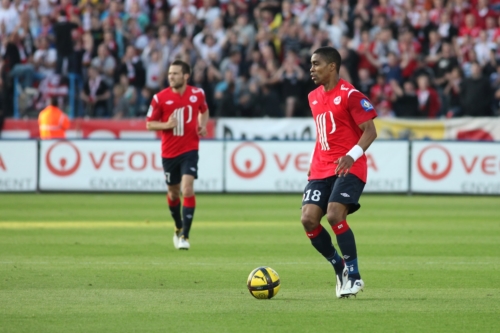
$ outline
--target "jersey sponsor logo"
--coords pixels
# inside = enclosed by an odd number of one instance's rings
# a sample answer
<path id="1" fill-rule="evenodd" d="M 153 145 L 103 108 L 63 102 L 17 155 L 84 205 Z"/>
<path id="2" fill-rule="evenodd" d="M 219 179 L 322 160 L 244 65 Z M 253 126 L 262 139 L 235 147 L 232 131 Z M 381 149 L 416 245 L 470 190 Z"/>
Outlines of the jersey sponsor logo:
<path id="1" fill-rule="evenodd" d="M 330 145 L 329 147 L 327 135 L 330 134 L 334 133 L 334 132 L 336 128 L 332 112 L 328 110 L 328 112 L 318 115 L 315 120 L 316 122 L 317 132 L 318 142 L 319 140 L 321 146 L 321 150 L 330 150 Z M 332 124 L 332 129 L 328 134 L 327 131 L 327 113 L 329 114 L 329 117 Z"/>
<path id="2" fill-rule="evenodd" d="M 341 101 L 341 97 L 339 96 L 337 96 L 334 100 L 334 104 L 337 105 L 339 105 Z"/>
<path id="3" fill-rule="evenodd" d="M 360 103 L 361 103 L 362 108 L 367 112 L 371 110 L 373 110 L 373 105 L 366 99 L 362 99 Z"/>
<path id="4" fill-rule="evenodd" d="M 341 86 L 341 90 L 345 90 L 345 91 L 349 90 L 349 87 L 344 87 L 343 83 Z"/>
<path id="5" fill-rule="evenodd" d="M 169 100 L 165 102 L 165 104 L 170 105 L 171 105 L 175 102 L 171 100 Z"/>
<path id="6" fill-rule="evenodd" d="M 177 125 L 173 130 L 173 135 L 176 136 L 183 136 L 184 134 L 184 124 L 189 124 L 192 120 L 192 115 L 193 111 L 192 106 L 189 105 L 187 106 L 188 110 L 188 118 L 186 122 L 184 120 L 184 111 L 185 107 L 178 108 L 174 110 L 173 115 L 177 120 Z"/>
<path id="7" fill-rule="evenodd" d="M 194 103 L 199 99 L 197 97 L 193 95 L 194 96 L 190 96 L 189 101 L 190 99 L 190 102 Z"/>

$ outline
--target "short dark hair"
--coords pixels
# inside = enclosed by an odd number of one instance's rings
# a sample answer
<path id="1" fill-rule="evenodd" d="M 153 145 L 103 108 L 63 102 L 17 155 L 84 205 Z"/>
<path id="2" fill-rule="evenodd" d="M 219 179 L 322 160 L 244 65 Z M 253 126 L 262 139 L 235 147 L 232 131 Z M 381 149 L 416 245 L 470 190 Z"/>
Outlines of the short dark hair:
<path id="1" fill-rule="evenodd" d="M 175 60 L 169 65 L 172 66 L 180 66 L 183 74 L 187 74 L 191 75 L 191 69 L 190 65 L 185 62 L 181 60 Z"/>
<path id="2" fill-rule="evenodd" d="M 337 74 L 339 74 L 341 63 L 341 56 L 337 49 L 334 48 L 329 46 L 325 46 L 317 49 L 313 52 L 313 54 L 317 54 L 321 56 L 328 64 L 331 63 L 335 63 L 337 71 Z"/>

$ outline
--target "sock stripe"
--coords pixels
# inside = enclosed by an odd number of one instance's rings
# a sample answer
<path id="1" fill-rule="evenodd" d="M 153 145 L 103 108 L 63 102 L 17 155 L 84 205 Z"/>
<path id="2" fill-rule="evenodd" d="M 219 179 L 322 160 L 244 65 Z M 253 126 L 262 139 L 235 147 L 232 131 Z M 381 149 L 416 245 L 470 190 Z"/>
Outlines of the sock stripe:
<path id="1" fill-rule="evenodd" d="M 311 239 L 315 238 L 320 234 L 323 229 L 322 225 L 320 223 L 317 228 L 309 232 L 310 231 L 306 231 L 306 233 L 307 237 Z"/>
<path id="2" fill-rule="evenodd" d="M 332 226 L 332 228 L 333 232 L 337 235 L 340 235 L 351 229 L 350 228 L 349 225 L 348 225 L 346 220 L 344 220 Z"/>
<path id="3" fill-rule="evenodd" d="M 170 207 L 174 207 L 180 204 L 180 200 L 178 197 L 176 200 L 172 200 L 167 194 L 167 200 L 168 204 Z"/>
<path id="4" fill-rule="evenodd" d="M 194 195 L 190 197 L 184 197 L 183 206 L 186 207 L 191 208 L 195 208 L 196 204 L 195 196 Z"/>

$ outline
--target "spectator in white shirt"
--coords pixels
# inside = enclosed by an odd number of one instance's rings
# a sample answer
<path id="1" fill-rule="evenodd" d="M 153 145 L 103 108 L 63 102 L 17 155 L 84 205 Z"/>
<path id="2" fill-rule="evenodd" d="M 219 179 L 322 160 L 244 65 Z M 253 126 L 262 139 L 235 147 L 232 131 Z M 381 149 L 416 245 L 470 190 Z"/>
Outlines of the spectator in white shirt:
<path id="1" fill-rule="evenodd" d="M 184 13 L 190 12 L 195 16 L 197 11 L 195 6 L 191 5 L 188 0 L 181 0 L 181 3 L 173 7 L 170 14 L 170 23 L 173 24 L 177 23 L 182 17 Z"/>
<path id="2" fill-rule="evenodd" d="M 217 39 L 213 35 L 209 33 L 209 29 L 205 27 L 205 29 L 194 37 L 193 42 L 194 45 L 200 54 L 201 58 L 206 61 L 220 61 L 222 50 L 222 46 L 225 42 L 225 38 L 221 38 Z"/>
<path id="3" fill-rule="evenodd" d="M 41 79 L 47 76 L 51 75 L 55 73 L 55 66 L 57 58 L 57 51 L 53 48 L 49 48 L 49 40 L 45 37 L 40 37 L 38 41 L 38 48 L 35 52 L 33 57 L 34 63 L 40 78 Z"/>
<path id="4" fill-rule="evenodd" d="M 221 16 L 221 12 L 220 8 L 216 5 L 215 0 L 204 0 L 203 2 L 203 6 L 197 10 L 196 16 L 198 20 L 204 20 L 206 24 L 211 25 L 215 19 Z"/>
<path id="5" fill-rule="evenodd" d="M 4 25 L 5 29 L 4 33 L 9 34 L 15 30 L 20 23 L 20 17 L 14 5 L 8 0 L 2 0 L 0 10 L 0 25 Z"/>
<path id="6" fill-rule="evenodd" d="M 113 86 L 114 80 L 114 72 L 117 64 L 115 58 L 109 54 L 109 51 L 107 47 L 103 42 L 97 47 L 97 56 L 92 59 L 91 63 L 91 67 L 97 68 L 109 87 Z"/>
<path id="7" fill-rule="evenodd" d="M 477 60 L 481 66 L 483 66 L 488 62 L 490 61 L 491 50 L 496 48 L 496 44 L 492 42 L 489 42 L 488 39 L 487 32 L 484 30 L 482 30 L 479 35 L 479 41 L 475 44 L 474 48 L 477 58 Z"/>

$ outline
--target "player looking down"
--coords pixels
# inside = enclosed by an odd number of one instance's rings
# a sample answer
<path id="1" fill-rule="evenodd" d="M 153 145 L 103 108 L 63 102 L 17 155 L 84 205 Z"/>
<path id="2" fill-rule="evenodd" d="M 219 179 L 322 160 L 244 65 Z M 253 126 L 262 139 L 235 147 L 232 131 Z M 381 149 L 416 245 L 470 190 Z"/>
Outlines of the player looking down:
<path id="1" fill-rule="evenodd" d="M 191 70 L 188 64 L 180 60 L 176 60 L 169 66 L 168 75 L 169 87 L 153 96 L 147 115 L 147 130 L 161 131 L 162 162 L 168 188 L 167 199 L 168 205 L 175 223 L 175 230 L 173 238 L 174 247 L 178 249 L 190 249 L 189 234 L 193 219 L 196 204 L 193 186 L 194 181 L 197 177 L 198 165 L 198 153 L 200 137 L 206 135 L 206 127 L 209 115 L 204 93 L 202 89 L 187 85 Z M 180 194 L 183 194 L 182 213 L 181 217 Z"/>
<path id="2" fill-rule="evenodd" d="M 308 182 L 303 195 L 301 222 L 312 244 L 333 266 L 336 273 L 336 297 L 341 298 L 355 295 L 365 287 L 359 272 L 356 245 L 354 235 L 346 220 L 347 215 L 356 212 L 360 207 L 359 200 L 367 179 L 367 162 L 365 152 L 378 135 L 372 119 L 376 117 L 376 113 L 368 98 L 358 91 L 349 83 L 339 77 L 341 57 L 338 51 L 331 47 L 322 47 L 315 50 L 311 58 L 311 66 L 310 71 L 312 79 L 319 86 L 308 95 L 308 100 L 316 126 L 317 136 L 308 175 Z M 329 233 L 322 226 L 320 222 L 324 214 L 336 236 L 343 258 L 339 254 L 334 247 Z"/>

